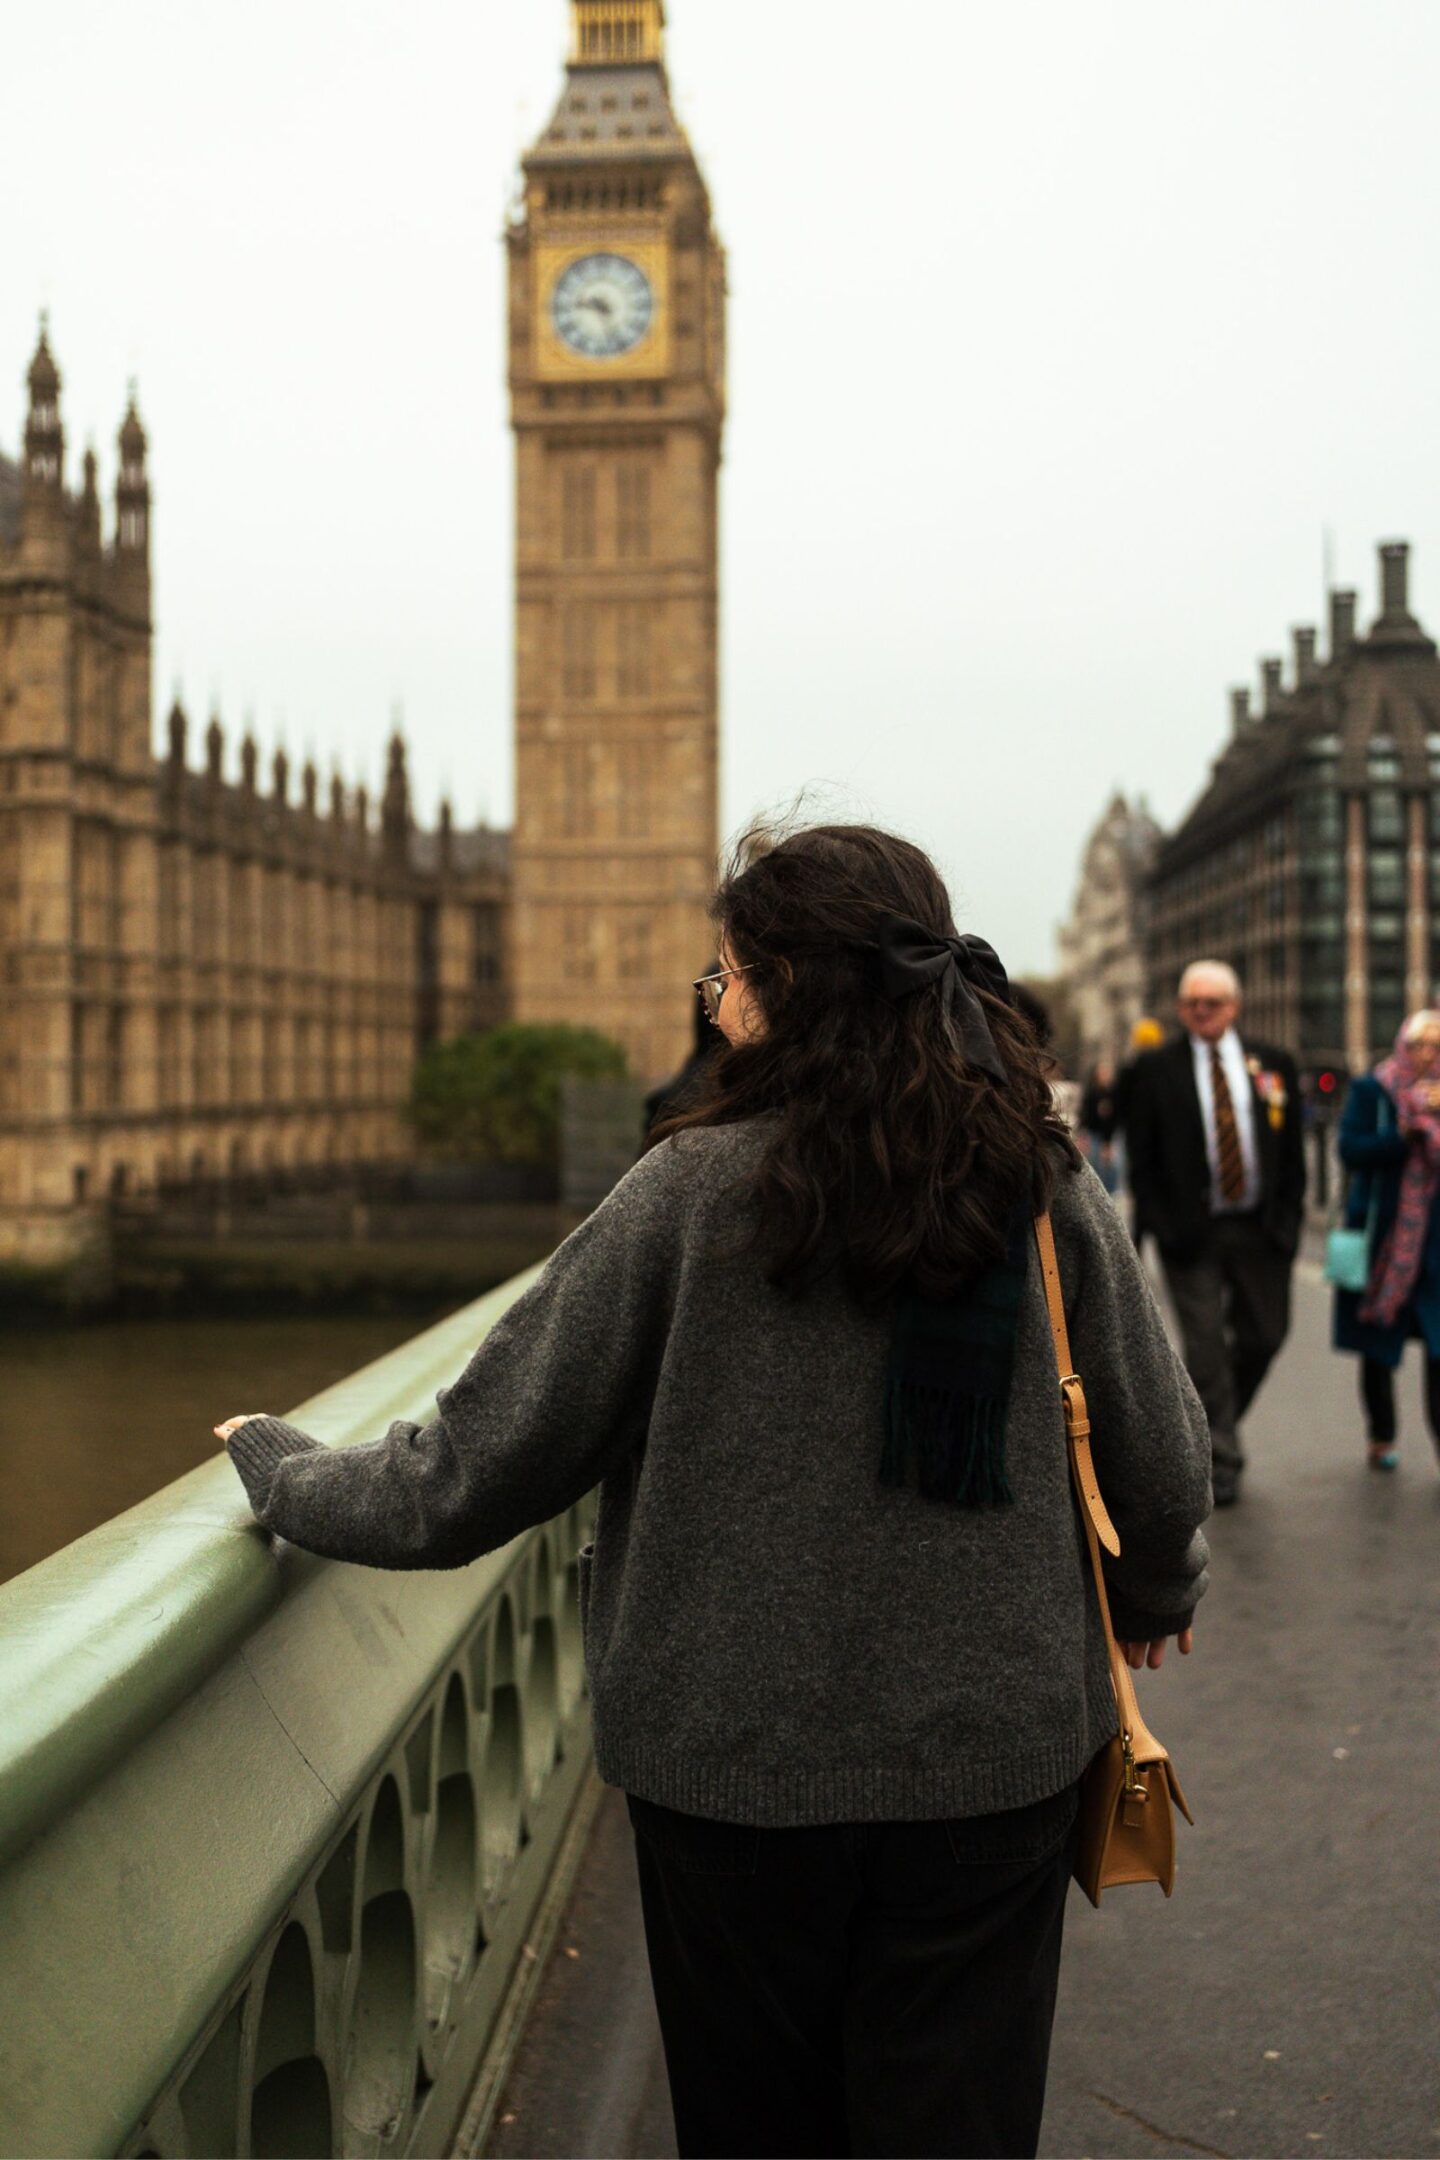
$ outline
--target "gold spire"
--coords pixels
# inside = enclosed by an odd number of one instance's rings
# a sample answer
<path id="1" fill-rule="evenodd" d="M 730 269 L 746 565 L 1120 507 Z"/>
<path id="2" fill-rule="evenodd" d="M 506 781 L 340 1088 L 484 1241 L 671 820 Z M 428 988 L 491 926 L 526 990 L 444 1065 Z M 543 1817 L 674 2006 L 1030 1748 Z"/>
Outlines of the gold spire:
<path id="1" fill-rule="evenodd" d="M 664 61 L 664 0 L 571 0 L 572 33 L 570 59 L 571 66 L 611 66 Z"/>

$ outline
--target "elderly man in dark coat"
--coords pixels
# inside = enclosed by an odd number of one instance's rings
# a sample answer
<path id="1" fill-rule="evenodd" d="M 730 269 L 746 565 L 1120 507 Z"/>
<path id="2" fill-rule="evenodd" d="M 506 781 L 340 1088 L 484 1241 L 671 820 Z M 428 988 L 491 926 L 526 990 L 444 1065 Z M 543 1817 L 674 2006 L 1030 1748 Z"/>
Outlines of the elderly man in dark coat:
<path id="1" fill-rule="evenodd" d="M 1297 1074 L 1289 1054 L 1239 1031 L 1241 987 L 1230 966 L 1203 960 L 1187 967 L 1178 992 L 1179 1037 L 1136 1061 L 1127 1102 L 1127 1138 L 1137 1237 L 1148 1231 L 1156 1240 L 1183 1336 L 1186 1362 L 1210 1421 L 1215 1505 L 1235 1502 L 1244 1461 L 1238 1427 L 1289 1330 L 1291 1274 L 1303 1218 L 1305 1172 Z"/>

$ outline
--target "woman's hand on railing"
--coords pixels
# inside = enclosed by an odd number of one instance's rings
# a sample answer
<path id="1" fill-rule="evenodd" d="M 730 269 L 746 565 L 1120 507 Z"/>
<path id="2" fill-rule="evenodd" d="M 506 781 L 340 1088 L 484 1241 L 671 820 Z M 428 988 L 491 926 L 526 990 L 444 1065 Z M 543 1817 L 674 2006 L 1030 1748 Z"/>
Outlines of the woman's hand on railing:
<path id="1" fill-rule="evenodd" d="M 240 1416 L 233 1417 L 213 1428 L 214 1433 L 223 1443 L 228 1441 L 229 1437 L 244 1424 L 256 1417 L 268 1416 L 268 1413 L 247 1413 Z"/>
<path id="2" fill-rule="evenodd" d="M 1147 1642 L 1118 1642 L 1118 1647 L 1131 1668 L 1138 1670 L 1147 1666 L 1153 1670 L 1161 1669 L 1169 1638 L 1160 1638 Z M 1189 1655 L 1193 1648 L 1193 1628 L 1187 1628 L 1175 1640 L 1180 1655 Z"/>

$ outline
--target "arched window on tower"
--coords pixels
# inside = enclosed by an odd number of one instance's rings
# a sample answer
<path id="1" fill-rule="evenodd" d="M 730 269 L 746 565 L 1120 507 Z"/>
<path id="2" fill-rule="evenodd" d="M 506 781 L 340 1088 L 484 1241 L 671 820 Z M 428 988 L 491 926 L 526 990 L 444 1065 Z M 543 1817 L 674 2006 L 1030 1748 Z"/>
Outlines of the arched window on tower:
<path id="1" fill-rule="evenodd" d="M 652 553 L 651 468 L 649 457 L 642 455 L 625 459 L 616 466 L 616 554 L 622 560 L 647 560 Z"/>
<path id="2" fill-rule="evenodd" d="M 617 944 L 618 975 L 622 981 L 633 982 L 646 980 L 651 972 L 651 923 L 648 915 L 638 910 L 627 910 L 619 922 Z"/>
<path id="3" fill-rule="evenodd" d="M 594 836 L 594 805 L 593 762 L 591 745 L 570 745 L 562 752 L 561 793 L 561 823 L 563 837 L 583 840 Z"/>
<path id="4" fill-rule="evenodd" d="M 629 742 L 621 745 L 617 751 L 618 835 L 623 840 L 643 840 L 658 837 L 652 830 L 651 802 L 664 800 L 663 750 L 644 742 Z"/>
<path id="5" fill-rule="evenodd" d="M 567 908 L 563 911 L 561 943 L 562 972 L 566 980 L 574 982 L 588 982 L 593 974 L 594 964 L 593 940 L 594 918 L 588 909 Z"/>
<path id="6" fill-rule="evenodd" d="M 592 461 L 571 460 L 565 465 L 562 493 L 562 545 L 565 556 L 572 560 L 592 560 L 596 553 L 596 524 L 597 472 Z"/>
<path id="7" fill-rule="evenodd" d="M 595 604 L 587 601 L 574 601 L 565 609 L 563 633 L 563 693 L 568 700 L 585 701 L 595 698 L 597 687 L 597 625 Z"/>
<path id="8" fill-rule="evenodd" d="M 651 647 L 652 604 L 647 602 L 622 602 L 617 604 L 617 692 L 622 697 L 645 697 L 650 695 L 652 686 Z"/>

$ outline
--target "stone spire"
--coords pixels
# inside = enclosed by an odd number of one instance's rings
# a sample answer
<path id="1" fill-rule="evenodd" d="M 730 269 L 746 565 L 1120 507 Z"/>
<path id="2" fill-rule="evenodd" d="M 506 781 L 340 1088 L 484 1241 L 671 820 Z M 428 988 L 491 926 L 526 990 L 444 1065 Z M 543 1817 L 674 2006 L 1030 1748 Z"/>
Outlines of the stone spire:
<path id="1" fill-rule="evenodd" d="M 143 559 L 148 553 L 150 499 L 146 463 L 147 439 L 138 414 L 135 385 L 132 381 L 126 413 L 119 434 L 120 463 L 116 491 L 117 525 L 117 544 L 120 550 Z"/>
<path id="2" fill-rule="evenodd" d="M 48 344 L 48 318 L 42 313 L 38 343 L 28 372 L 29 406 L 24 442 L 26 479 L 37 488 L 59 490 L 62 476 L 64 440 L 60 417 L 61 378 Z"/>
<path id="3" fill-rule="evenodd" d="M 99 553 L 101 519 L 97 480 L 97 462 L 93 448 L 86 446 L 82 465 L 83 481 L 79 507 L 79 537 L 87 553 Z"/>
<path id="4" fill-rule="evenodd" d="M 411 823 L 411 812 L 405 741 L 397 726 L 389 741 L 386 782 L 381 803 L 381 827 L 384 852 L 389 859 L 403 864 L 408 858 Z"/>

